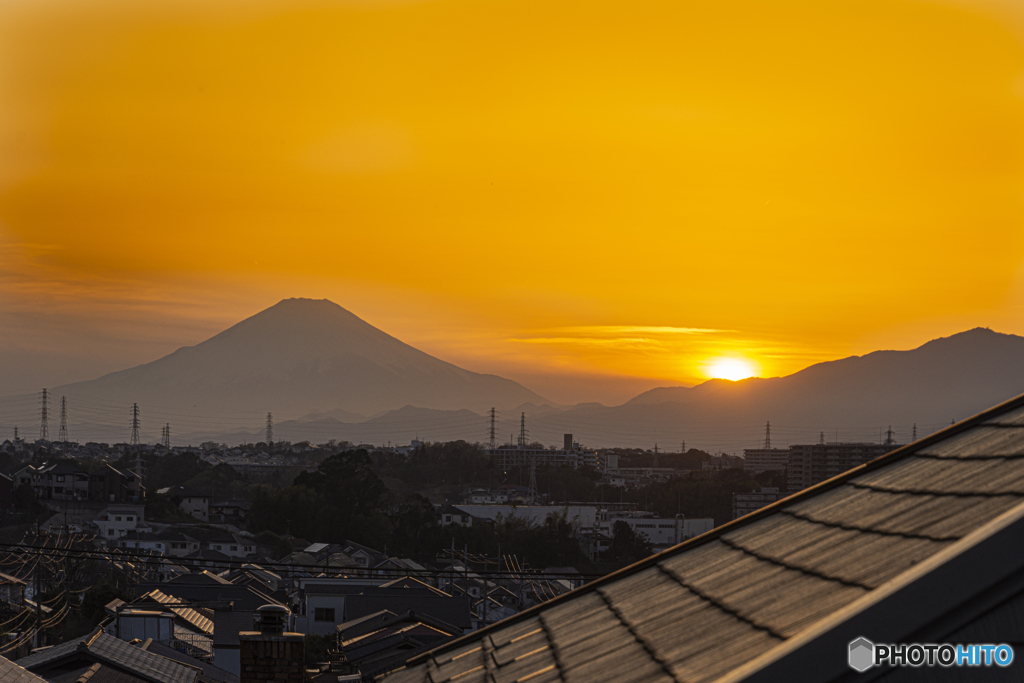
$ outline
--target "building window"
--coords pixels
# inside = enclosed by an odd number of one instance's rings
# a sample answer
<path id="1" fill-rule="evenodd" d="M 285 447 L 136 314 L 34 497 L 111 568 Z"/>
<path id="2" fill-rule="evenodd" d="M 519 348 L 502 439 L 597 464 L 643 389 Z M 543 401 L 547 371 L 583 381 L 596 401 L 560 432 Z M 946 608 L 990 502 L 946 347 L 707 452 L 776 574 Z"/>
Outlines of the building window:
<path id="1" fill-rule="evenodd" d="M 111 529 L 108 529 L 108 536 L 112 536 L 114 535 L 114 531 L 111 527 Z"/>
<path id="2" fill-rule="evenodd" d="M 231 551 L 237 551 L 239 547 L 234 545 L 230 547 Z"/>
<path id="3" fill-rule="evenodd" d="M 135 521 L 133 516 L 129 516 L 125 519 L 129 522 Z"/>
<path id="4" fill-rule="evenodd" d="M 324 608 L 318 607 L 314 609 L 314 621 L 321 622 L 335 622 L 335 608 Z"/>

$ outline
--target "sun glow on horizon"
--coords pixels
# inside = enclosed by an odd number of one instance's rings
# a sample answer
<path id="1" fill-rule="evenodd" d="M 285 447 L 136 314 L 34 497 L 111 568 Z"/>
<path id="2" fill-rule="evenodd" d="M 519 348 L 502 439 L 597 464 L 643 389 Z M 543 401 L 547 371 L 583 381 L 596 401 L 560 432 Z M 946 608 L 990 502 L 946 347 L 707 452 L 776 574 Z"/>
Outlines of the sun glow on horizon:
<path id="1" fill-rule="evenodd" d="M 726 358 L 719 358 L 710 360 L 705 366 L 704 371 L 710 378 L 717 379 L 723 379 L 735 381 L 757 376 L 759 373 L 754 363 L 746 359 L 731 357 Z"/>

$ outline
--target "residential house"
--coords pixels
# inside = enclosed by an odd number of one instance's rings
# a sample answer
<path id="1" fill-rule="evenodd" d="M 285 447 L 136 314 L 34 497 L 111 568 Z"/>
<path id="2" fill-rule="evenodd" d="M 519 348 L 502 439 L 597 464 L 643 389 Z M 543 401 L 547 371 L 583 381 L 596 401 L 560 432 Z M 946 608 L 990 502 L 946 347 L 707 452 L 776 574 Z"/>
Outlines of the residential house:
<path id="1" fill-rule="evenodd" d="M 159 554 L 171 557 L 186 557 L 200 549 L 200 542 L 194 538 L 179 532 L 166 530 L 158 533 L 139 531 L 128 532 L 120 538 L 118 545 L 122 548 L 130 548 L 147 549 Z"/>
<path id="2" fill-rule="evenodd" d="M 221 501 L 211 502 L 209 508 L 210 522 L 225 523 L 240 526 L 245 524 L 249 510 L 249 504 L 243 500 L 227 500 Z"/>
<path id="3" fill-rule="evenodd" d="M 108 681 L 120 683 L 198 683 L 202 672 L 200 668 L 186 665 L 142 649 L 125 641 L 107 634 L 98 627 L 89 634 L 48 648 L 38 650 L 18 660 L 18 664 L 29 671 L 50 681 Z"/>
<path id="4" fill-rule="evenodd" d="M 337 626 L 337 647 L 341 657 L 340 666 L 332 667 L 331 674 L 344 675 L 361 674 L 363 680 L 369 680 L 378 675 L 400 667 L 411 657 L 441 645 L 463 634 L 461 628 L 427 615 L 409 611 L 398 614 L 385 609 L 369 615 Z"/>
<path id="5" fill-rule="evenodd" d="M 118 469 L 109 464 L 105 464 L 89 475 L 89 499 L 95 502 L 113 503 L 141 502 L 144 498 L 143 488 L 141 486 L 139 477 L 132 471 L 128 469 Z"/>
<path id="6" fill-rule="evenodd" d="M 1021 396 L 808 488 L 548 602 L 408 660 L 405 668 L 385 676 L 384 683 L 425 683 L 431 680 L 503 680 L 615 682 L 625 680 L 727 681 L 737 683 L 784 681 L 819 683 L 855 680 L 965 680 L 972 671 L 985 680 L 1020 680 L 1020 666 L 977 669 L 873 666 L 872 643 L 1024 643 L 1024 475 L 1024 400 Z"/>
<path id="7" fill-rule="evenodd" d="M 72 461 L 61 461 L 56 463 L 45 465 L 39 469 L 36 478 L 36 488 L 38 496 L 47 500 L 80 501 L 89 500 L 89 473 Z"/>
<path id="8" fill-rule="evenodd" d="M 11 510 L 14 506 L 14 483 L 12 478 L 0 473 L 0 510 Z"/>
<path id="9" fill-rule="evenodd" d="M 26 582 L 22 580 L 4 573 L 0 573 L 0 601 L 12 605 L 18 606 L 24 604 L 25 600 L 25 592 Z"/>
<path id="10" fill-rule="evenodd" d="M 110 506 L 101 511 L 93 522 L 98 528 L 100 537 L 107 540 L 114 540 L 119 539 L 129 532 L 148 528 L 144 521 L 144 505 L 120 504 Z"/>
<path id="11" fill-rule="evenodd" d="M 173 500 L 178 502 L 179 507 L 186 513 L 201 521 L 206 522 L 210 521 L 210 508 L 211 496 L 180 485 L 161 489 L 157 493 L 168 495 Z"/>

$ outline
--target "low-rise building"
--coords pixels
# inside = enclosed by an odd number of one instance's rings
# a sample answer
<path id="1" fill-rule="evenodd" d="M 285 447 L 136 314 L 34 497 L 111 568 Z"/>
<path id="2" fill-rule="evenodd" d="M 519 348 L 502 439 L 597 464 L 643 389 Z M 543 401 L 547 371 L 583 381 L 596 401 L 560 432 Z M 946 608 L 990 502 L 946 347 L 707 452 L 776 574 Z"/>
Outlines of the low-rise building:
<path id="1" fill-rule="evenodd" d="M 711 530 L 714 526 L 714 520 L 710 518 L 687 518 L 681 514 L 673 518 L 659 518 L 650 513 L 625 514 L 621 513 L 608 513 L 603 515 L 598 529 L 609 538 L 613 537 L 615 523 L 620 521 L 627 523 L 636 535 L 643 534 L 656 550 L 666 549 Z"/>
<path id="2" fill-rule="evenodd" d="M 763 487 L 758 491 L 752 491 L 748 493 L 740 493 L 738 492 L 733 494 L 733 520 L 743 516 L 783 498 L 788 494 L 780 491 L 778 487 Z"/>
<path id="3" fill-rule="evenodd" d="M 120 504 L 112 505 L 101 511 L 93 523 L 98 527 L 100 536 L 105 540 L 119 539 L 129 532 L 148 528 L 144 521 L 144 505 Z"/>

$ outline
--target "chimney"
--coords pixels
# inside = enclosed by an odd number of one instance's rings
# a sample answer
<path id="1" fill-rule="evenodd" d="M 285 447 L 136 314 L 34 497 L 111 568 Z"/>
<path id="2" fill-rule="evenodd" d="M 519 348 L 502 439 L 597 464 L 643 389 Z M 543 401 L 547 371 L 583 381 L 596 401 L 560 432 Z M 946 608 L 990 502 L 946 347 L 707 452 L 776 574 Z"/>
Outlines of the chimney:
<path id="1" fill-rule="evenodd" d="M 306 680 L 304 647 L 305 639 L 302 634 L 285 631 L 290 610 L 280 605 L 264 605 L 257 610 L 255 622 L 259 632 L 239 632 L 240 650 L 240 683 L 267 683 L 274 681 L 302 683 Z"/>
<path id="2" fill-rule="evenodd" d="M 563 450 L 568 451 L 573 450 L 573 434 L 564 434 L 564 446 Z"/>

